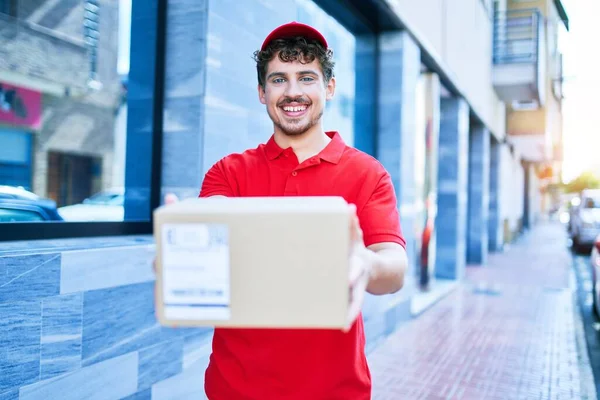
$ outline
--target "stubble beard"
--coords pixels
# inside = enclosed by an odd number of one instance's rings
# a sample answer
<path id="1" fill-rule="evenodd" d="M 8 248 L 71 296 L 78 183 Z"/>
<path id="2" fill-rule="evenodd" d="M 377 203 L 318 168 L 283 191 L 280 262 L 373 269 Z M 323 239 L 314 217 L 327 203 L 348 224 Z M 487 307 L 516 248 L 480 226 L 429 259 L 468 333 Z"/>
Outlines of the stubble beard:
<path id="1" fill-rule="evenodd" d="M 283 123 L 280 121 L 276 121 L 269 112 L 269 115 L 274 124 L 281 132 L 287 136 L 299 136 L 305 133 L 319 123 L 323 115 L 323 111 L 321 111 L 315 118 L 311 119 L 306 123 L 300 125 L 300 121 L 296 121 L 292 120 L 292 122 Z"/>

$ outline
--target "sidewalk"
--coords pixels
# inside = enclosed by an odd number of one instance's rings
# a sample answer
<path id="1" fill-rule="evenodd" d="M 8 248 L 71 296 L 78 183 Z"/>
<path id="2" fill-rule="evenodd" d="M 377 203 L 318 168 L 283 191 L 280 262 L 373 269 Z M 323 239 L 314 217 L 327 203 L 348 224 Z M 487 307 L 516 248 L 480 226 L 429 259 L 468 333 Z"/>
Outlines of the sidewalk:
<path id="1" fill-rule="evenodd" d="M 575 303 L 571 264 L 563 227 L 555 222 L 543 222 L 504 252 L 491 255 L 487 266 L 469 266 L 465 282 L 450 294 L 417 318 L 403 325 L 368 356 L 373 376 L 373 400 L 460 399 L 486 400 L 543 399 L 596 399 L 579 313 Z"/>

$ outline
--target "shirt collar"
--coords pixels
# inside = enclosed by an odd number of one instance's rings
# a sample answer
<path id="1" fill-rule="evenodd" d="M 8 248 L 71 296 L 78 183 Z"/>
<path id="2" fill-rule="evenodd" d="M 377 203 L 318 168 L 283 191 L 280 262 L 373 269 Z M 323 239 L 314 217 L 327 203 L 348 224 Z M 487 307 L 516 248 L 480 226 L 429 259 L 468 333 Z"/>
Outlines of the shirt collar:
<path id="1" fill-rule="evenodd" d="M 331 138 L 330 143 L 317 155 L 323 160 L 335 164 L 339 163 L 346 146 L 345 143 L 337 131 L 329 131 L 325 133 Z M 265 145 L 265 151 L 269 160 L 273 160 L 280 156 L 286 149 L 281 148 L 274 140 L 274 136 L 273 134 Z"/>

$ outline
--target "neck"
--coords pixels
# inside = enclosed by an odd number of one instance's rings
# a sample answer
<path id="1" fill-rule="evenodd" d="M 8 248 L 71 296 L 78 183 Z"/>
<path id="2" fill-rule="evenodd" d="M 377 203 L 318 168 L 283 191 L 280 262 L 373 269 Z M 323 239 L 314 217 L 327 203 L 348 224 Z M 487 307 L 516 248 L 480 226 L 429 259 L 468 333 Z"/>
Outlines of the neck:
<path id="1" fill-rule="evenodd" d="M 278 129 L 275 130 L 274 137 L 275 142 L 283 149 L 289 148 L 291 147 L 297 158 L 300 163 L 320 153 L 327 145 L 331 141 L 330 137 L 325 134 L 320 124 L 299 135 L 287 135 Z"/>

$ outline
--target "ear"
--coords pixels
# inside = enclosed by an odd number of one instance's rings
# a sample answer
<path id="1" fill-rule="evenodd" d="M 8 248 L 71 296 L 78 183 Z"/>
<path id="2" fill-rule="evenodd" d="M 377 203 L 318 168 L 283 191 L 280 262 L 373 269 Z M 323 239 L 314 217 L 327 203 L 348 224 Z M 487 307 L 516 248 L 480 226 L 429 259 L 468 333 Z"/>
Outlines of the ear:
<path id="1" fill-rule="evenodd" d="M 258 92 L 259 100 L 262 104 L 266 104 L 265 92 L 263 88 L 259 83 L 258 85 Z"/>
<path id="2" fill-rule="evenodd" d="M 335 92 L 335 88 L 336 84 L 335 77 L 332 77 L 329 81 L 326 88 L 326 100 L 328 101 L 333 99 Z"/>

